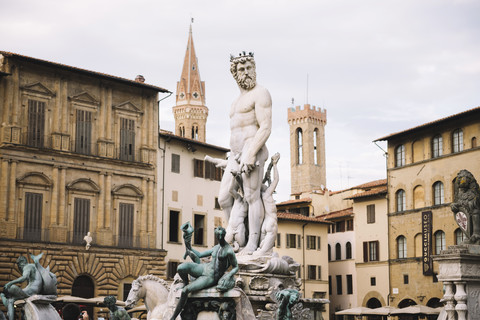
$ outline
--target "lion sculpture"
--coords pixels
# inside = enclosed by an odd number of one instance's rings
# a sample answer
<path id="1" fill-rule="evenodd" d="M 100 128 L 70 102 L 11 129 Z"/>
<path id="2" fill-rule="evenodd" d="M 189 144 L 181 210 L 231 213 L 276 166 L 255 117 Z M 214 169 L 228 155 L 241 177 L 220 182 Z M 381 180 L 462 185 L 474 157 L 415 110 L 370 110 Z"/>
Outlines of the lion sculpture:
<path id="1" fill-rule="evenodd" d="M 474 176 L 467 170 L 461 170 L 457 175 L 454 184 L 454 201 L 451 205 L 451 209 L 455 215 L 455 219 L 457 223 L 466 236 L 466 240 L 462 242 L 465 244 L 480 244 L 480 188 Z"/>

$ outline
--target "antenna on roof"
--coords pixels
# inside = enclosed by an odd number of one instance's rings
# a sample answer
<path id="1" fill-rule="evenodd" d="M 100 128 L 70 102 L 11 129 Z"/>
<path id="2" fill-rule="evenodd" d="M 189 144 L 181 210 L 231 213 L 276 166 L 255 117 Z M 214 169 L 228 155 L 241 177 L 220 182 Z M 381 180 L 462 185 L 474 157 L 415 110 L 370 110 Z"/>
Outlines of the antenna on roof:
<path id="1" fill-rule="evenodd" d="M 308 94 L 309 78 L 309 74 L 307 73 L 306 89 L 306 104 L 308 104 Z"/>

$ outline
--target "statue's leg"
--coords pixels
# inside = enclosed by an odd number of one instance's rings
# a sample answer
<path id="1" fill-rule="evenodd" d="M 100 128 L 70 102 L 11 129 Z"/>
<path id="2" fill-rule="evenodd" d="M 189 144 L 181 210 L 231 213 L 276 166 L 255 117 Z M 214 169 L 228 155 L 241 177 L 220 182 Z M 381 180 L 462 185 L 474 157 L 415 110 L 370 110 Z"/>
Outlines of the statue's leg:
<path id="1" fill-rule="evenodd" d="M 233 164 L 232 161 L 236 160 L 229 160 L 220 184 L 220 188 L 219 193 L 218 200 L 221 207 L 224 212 L 227 223 L 230 220 L 230 216 L 232 209 L 234 201 L 233 197 L 230 193 L 230 189 L 233 179 L 231 172 Z"/>
<path id="2" fill-rule="evenodd" d="M 258 248 L 260 237 L 261 228 L 264 218 L 264 207 L 261 195 L 261 185 L 264 169 L 263 171 L 264 162 L 263 158 L 259 157 L 258 166 L 247 175 L 244 173 L 242 174 L 244 191 L 244 198 L 248 205 L 248 226 L 249 234 L 247 244 L 240 254 L 251 254 Z"/>
<path id="3" fill-rule="evenodd" d="M 199 276 L 196 280 L 183 288 L 181 294 L 180 299 L 176 307 L 173 315 L 170 320 L 175 320 L 178 315 L 180 314 L 184 307 L 188 298 L 188 294 L 191 292 L 195 292 L 205 288 L 207 288 L 213 285 L 214 285 L 215 281 L 214 281 L 213 277 L 201 276 Z"/>

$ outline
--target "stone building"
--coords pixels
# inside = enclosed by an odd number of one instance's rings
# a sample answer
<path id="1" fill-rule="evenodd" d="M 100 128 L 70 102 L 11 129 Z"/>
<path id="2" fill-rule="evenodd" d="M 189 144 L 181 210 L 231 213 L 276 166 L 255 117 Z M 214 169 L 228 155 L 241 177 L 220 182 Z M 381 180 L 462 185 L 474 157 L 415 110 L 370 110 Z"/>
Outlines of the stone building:
<path id="1" fill-rule="evenodd" d="M 218 201 L 218 193 L 223 170 L 215 167 L 213 163 L 204 160 L 206 155 L 216 158 L 225 159 L 228 149 L 191 139 L 181 137 L 170 132 L 161 130 L 159 135 L 158 178 L 159 183 L 158 194 L 159 199 L 157 211 L 160 217 L 157 221 L 157 236 L 159 248 L 167 251 L 167 279 L 173 279 L 177 269 L 178 264 L 184 262 L 185 247 L 180 226 L 189 221 L 194 228 L 195 232 L 191 243 L 195 249 L 201 252 L 215 246 L 214 228 L 218 226 L 227 227 L 223 212 L 220 208 Z"/>
<path id="2" fill-rule="evenodd" d="M 192 27 L 190 26 L 189 34 L 182 72 L 180 79 L 177 83 L 176 104 L 173 108 L 173 112 L 175 120 L 175 134 L 179 136 L 201 141 L 206 142 L 206 123 L 208 115 L 208 109 L 206 105 L 205 86 L 204 81 L 201 81 L 197 58 L 193 42 Z"/>
<path id="3" fill-rule="evenodd" d="M 480 107 L 460 113 L 377 139 L 388 142 L 387 182 L 388 192 L 390 287 L 390 304 L 397 307 L 403 307 L 413 304 L 436 306 L 443 295 L 443 285 L 437 280 L 438 264 L 432 261 L 432 255 L 436 255 L 449 246 L 461 242 L 463 234 L 455 222 L 450 207 L 454 195 L 453 182 L 460 169 L 468 169 L 476 178 L 480 177 L 480 148 L 476 140 L 480 137 Z"/>
<path id="4" fill-rule="evenodd" d="M 166 89 L 144 83 L 141 77 L 134 81 L 52 62 L 0 51 L 0 116 L 2 125 L 0 132 L 0 236 L 2 243 L 0 250 L 0 280 L 2 284 L 19 276 L 15 261 L 20 254 L 45 252 L 41 262 L 57 275 L 59 294 L 89 297 L 104 295 L 116 295 L 123 300 L 130 282 L 140 275 L 148 273 L 164 276 L 166 267 L 164 261 L 165 251 L 157 249 L 156 228 L 158 120 L 158 93 L 168 93 Z M 84 238 L 88 231 L 93 239 L 90 249 L 86 249 Z"/>
<path id="5" fill-rule="evenodd" d="M 382 179 L 364 184 L 360 186 L 363 190 L 351 195 L 348 199 L 354 200 L 352 209 L 355 214 L 354 227 L 355 246 L 353 256 L 355 265 L 356 283 L 354 288 L 357 300 L 355 306 L 374 308 L 388 305 L 389 285 L 388 244 L 388 226 L 387 203 L 386 195 L 387 191 L 386 179 Z"/>
<path id="6" fill-rule="evenodd" d="M 325 136 L 324 136 L 326 121 L 326 111 L 307 104 L 302 107 L 288 108 L 288 121 L 290 129 L 290 151 L 291 183 L 291 194 L 298 194 L 302 192 L 307 192 L 316 189 L 321 189 L 325 187 L 326 183 L 325 148 Z"/>

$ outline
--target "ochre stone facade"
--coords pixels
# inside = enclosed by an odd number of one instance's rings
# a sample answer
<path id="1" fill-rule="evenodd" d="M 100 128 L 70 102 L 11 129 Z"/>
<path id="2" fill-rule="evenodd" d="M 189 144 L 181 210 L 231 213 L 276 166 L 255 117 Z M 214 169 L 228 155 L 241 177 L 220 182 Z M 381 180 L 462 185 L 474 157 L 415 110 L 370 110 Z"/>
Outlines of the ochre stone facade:
<path id="1" fill-rule="evenodd" d="M 139 275 L 150 273 L 165 276 L 164 250 L 157 250 L 156 227 L 157 176 L 156 163 L 158 144 L 158 92 L 169 92 L 159 87 L 51 62 L 5 52 L 0 52 L 0 178 L 0 237 L 2 244 L 0 251 L 1 285 L 19 275 L 14 261 L 21 254 L 45 252 L 42 263 L 49 265 L 59 278 L 59 294 L 70 294 L 76 277 L 83 275 L 92 279 L 95 296 L 109 294 L 118 295 L 118 283 L 130 282 Z M 91 248 L 87 252 L 83 239 L 88 231 L 93 239 Z"/>
<path id="2" fill-rule="evenodd" d="M 308 192 L 317 189 L 323 189 L 326 185 L 325 143 L 326 110 L 305 104 L 303 108 L 297 107 L 288 109 L 288 121 L 290 129 L 291 181 L 291 194 L 297 194 L 304 192 Z"/>

